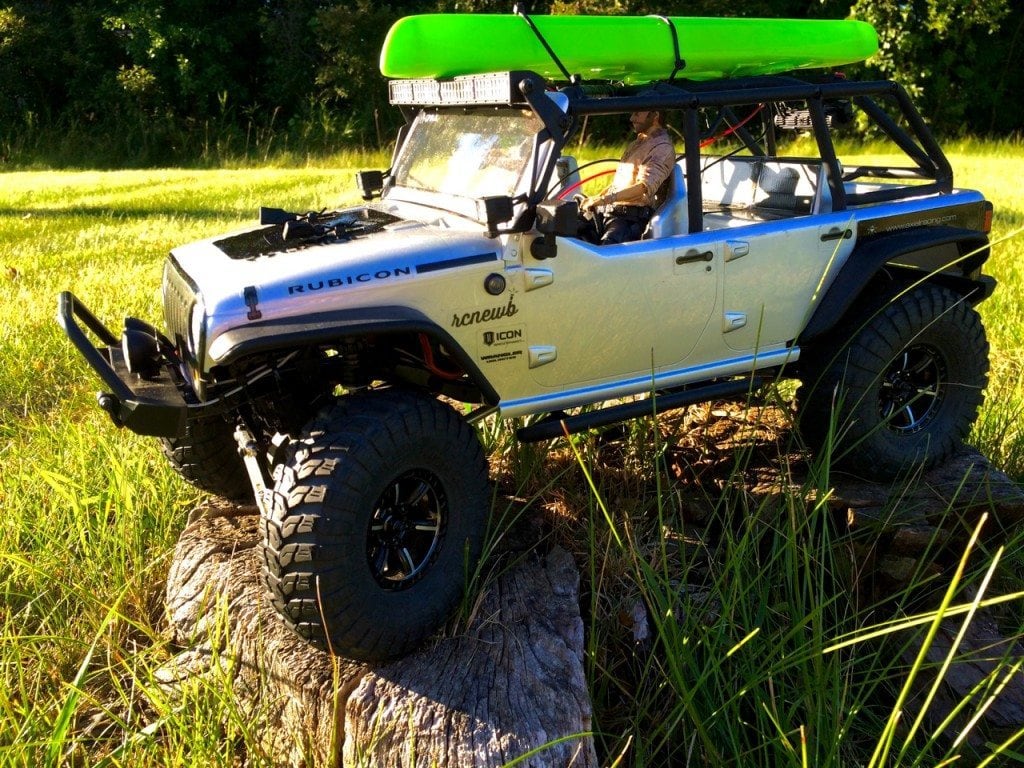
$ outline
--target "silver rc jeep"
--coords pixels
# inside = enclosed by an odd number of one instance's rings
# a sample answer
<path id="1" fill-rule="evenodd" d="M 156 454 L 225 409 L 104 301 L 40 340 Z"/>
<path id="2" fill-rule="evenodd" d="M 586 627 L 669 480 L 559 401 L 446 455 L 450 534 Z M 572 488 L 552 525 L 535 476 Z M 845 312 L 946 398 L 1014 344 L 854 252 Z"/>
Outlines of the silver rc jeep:
<path id="1" fill-rule="evenodd" d="M 391 81 L 391 100 L 405 115 L 390 169 L 357 175 L 366 204 L 344 210 L 298 214 L 263 208 L 259 226 L 175 248 L 166 261 L 163 279 L 164 328 L 129 317 L 119 335 L 112 333 L 69 291 L 59 296 L 59 321 L 105 386 L 98 402 L 119 426 L 158 437 L 173 468 L 201 489 L 235 499 L 256 498 L 262 513 L 263 575 L 272 604 L 296 633 L 340 655 L 369 660 L 400 656 L 432 634 L 456 605 L 481 551 L 491 503 L 487 462 L 472 424 L 485 416 L 532 417 L 516 433 L 523 441 L 544 441 L 711 399 L 749 397 L 764 383 L 796 377 L 799 430 L 812 450 L 826 446 L 846 468 L 875 477 L 941 461 L 956 451 L 975 419 L 988 373 L 988 345 L 975 305 L 991 294 L 996 282 L 984 274 L 992 207 L 979 192 L 954 188 L 951 167 L 902 88 L 892 82 L 779 76 L 696 82 L 678 79 L 639 89 L 611 84 L 555 86 L 532 72 L 508 72 L 441 80 Z M 588 117 L 669 109 L 680 129 L 681 154 L 642 241 L 599 247 L 577 237 L 580 213 L 573 195 L 590 172 L 565 151 Z M 839 159 L 832 133 L 855 118 L 872 125 L 906 158 L 902 165 L 860 166 Z M 803 156 L 786 155 L 795 131 L 805 136 Z"/>

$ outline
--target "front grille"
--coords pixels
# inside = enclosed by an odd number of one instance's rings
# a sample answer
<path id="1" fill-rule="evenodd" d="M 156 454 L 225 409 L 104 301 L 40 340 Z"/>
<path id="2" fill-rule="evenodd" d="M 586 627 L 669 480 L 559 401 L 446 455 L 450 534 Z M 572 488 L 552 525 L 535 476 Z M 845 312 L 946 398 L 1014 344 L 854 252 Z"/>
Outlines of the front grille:
<path id="1" fill-rule="evenodd" d="M 169 256 L 164 267 L 162 288 L 165 322 L 168 336 L 172 340 L 182 359 L 194 366 L 202 350 L 190 348 L 190 324 L 192 311 L 196 303 L 197 288 L 182 270 L 173 256 Z"/>

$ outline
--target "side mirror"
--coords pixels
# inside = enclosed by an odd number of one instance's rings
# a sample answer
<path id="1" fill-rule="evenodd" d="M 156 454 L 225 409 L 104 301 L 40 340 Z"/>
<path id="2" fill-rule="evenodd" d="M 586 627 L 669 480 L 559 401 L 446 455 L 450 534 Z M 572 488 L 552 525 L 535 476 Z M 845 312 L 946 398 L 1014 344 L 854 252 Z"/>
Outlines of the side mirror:
<path id="1" fill-rule="evenodd" d="M 512 198 L 507 196 L 490 196 L 482 198 L 478 201 L 478 218 L 486 222 L 487 228 L 486 237 L 493 238 L 498 236 L 498 224 L 510 220 L 514 214 L 514 208 Z"/>
<path id="2" fill-rule="evenodd" d="M 384 173 L 381 171 L 358 171 L 356 175 L 357 186 L 361 193 L 363 199 L 368 201 L 381 195 L 384 185 Z"/>
<path id="3" fill-rule="evenodd" d="M 544 236 L 534 240 L 531 244 L 531 254 L 536 259 L 541 260 L 556 257 L 556 237 L 560 236 L 569 237 L 577 237 L 579 225 L 579 207 L 577 201 L 553 200 L 540 203 L 536 209 L 535 228 Z"/>

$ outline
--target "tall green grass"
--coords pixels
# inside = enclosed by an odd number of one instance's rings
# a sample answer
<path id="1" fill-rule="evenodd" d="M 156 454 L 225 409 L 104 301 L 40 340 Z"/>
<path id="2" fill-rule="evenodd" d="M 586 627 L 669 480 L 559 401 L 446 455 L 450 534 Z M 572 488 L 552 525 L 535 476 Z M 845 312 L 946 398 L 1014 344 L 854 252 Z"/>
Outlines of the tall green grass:
<path id="1" fill-rule="evenodd" d="M 115 765 L 233 765 L 249 725 L 225 706 L 230 689 L 211 682 L 190 692 L 185 704 L 164 694 L 156 673 L 172 652 L 163 639 L 163 583 L 176 538 L 199 495 L 170 472 L 155 443 L 115 429 L 96 407 L 93 395 L 98 386 L 59 331 L 54 320 L 56 292 L 72 288 L 112 327 L 127 313 L 160 322 L 160 267 L 169 248 L 250 222 L 260 204 L 305 209 L 327 207 L 351 192 L 351 167 L 290 170 L 21 173 L 0 176 L 0 321 L 5 337 L 0 349 L 0 573 L 0 764 L 29 766 L 84 763 L 109 752 Z"/>
<path id="2" fill-rule="evenodd" d="M 304 211 L 352 201 L 352 158 L 338 158 L 338 167 L 5 174 L 0 184 L 0 511 L 0 765 L 233 765 L 245 754 L 255 765 L 264 762 L 248 719 L 232 707 L 229 682 L 214 675 L 174 694 L 161 685 L 159 670 L 175 651 L 164 638 L 163 583 L 176 538 L 200 495 L 172 474 L 153 442 L 115 429 L 94 404 L 95 382 L 53 321 L 56 292 L 70 287 L 112 326 L 126 313 L 158 322 L 161 260 L 172 246 L 250 223 L 260 203 Z M 1001 739 L 977 747 L 931 738 L 933 730 L 892 719 L 904 691 L 928 690 L 898 652 L 907 641 L 889 621 L 918 616 L 922 626 L 943 613 L 963 617 L 983 585 L 995 552 L 975 543 L 947 601 L 926 570 L 884 601 L 850 588 L 854 545 L 835 526 L 828 504 L 828 462 L 812 467 L 805 480 L 787 474 L 786 445 L 773 458 L 780 468 L 778 493 L 761 499 L 745 492 L 746 471 L 755 463 L 749 445 L 715 455 L 705 427 L 667 417 L 634 423 L 618 441 L 589 436 L 542 446 L 515 444 L 503 424 L 482 424 L 502 491 L 544 518 L 581 565 L 588 673 L 602 760 L 625 765 L 866 765 L 925 765 L 963 753 L 961 764 L 976 764 L 997 751 Z M 987 399 L 972 440 L 1014 478 L 1024 478 L 1022 315 L 1019 303 L 1024 236 L 997 245 L 987 267 L 1002 285 L 981 308 L 992 342 L 992 375 Z M 1004 180 L 1021 177 L 1024 158 L 1002 146 L 982 145 L 951 154 L 959 184 L 983 189 L 996 206 L 995 238 L 1007 237 L 1024 226 L 1024 203 Z M 998 577 L 1004 594 L 1021 589 L 1020 535 L 1005 540 Z M 964 704 L 966 714 L 977 713 L 1014 663 L 1005 658 L 988 688 Z M 996 606 L 1007 630 L 1018 631 L 1022 610 L 1013 603 Z M 683 481 L 675 464 L 682 446 L 700 454 Z M 384 167 L 385 156 L 358 158 L 363 167 Z"/>
<path id="3" fill-rule="evenodd" d="M 573 552 L 583 571 L 587 674 L 595 707 L 595 729 L 605 764 L 658 765 L 828 766 L 977 764 L 990 759 L 1006 765 L 1013 745 L 1024 732 L 994 735 L 976 726 L 1008 680 L 1019 673 L 1022 660 L 1006 647 L 992 652 L 993 671 L 972 694 L 962 698 L 957 715 L 965 730 L 941 722 L 946 714 L 932 700 L 946 670 L 923 660 L 931 634 L 943 621 L 964 628 L 981 605 L 997 613 L 1008 636 L 1021 633 L 1021 585 L 1015 577 L 991 589 L 997 566 L 1019 573 L 1022 533 L 1015 532 L 999 546 L 978 543 L 977 532 L 992 534 L 983 520 L 962 552 L 940 553 L 938 540 L 916 565 L 917 571 L 895 590 L 878 592 L 865 553 L 874 549 L 879 530 L 846 531 L 845 512 L 831 507 L 828 456 L 821 457 L 796 475 L 785 471 L 796 458 L 778 413 L 765 423 L 757 408 L 727 415 L 757 437 L 741 438 L 711 472 L 690 463 L 683 487 L 671 482 L 680 462 L 700 455 L 700 446 L 678 447 L 678 417 L 665 417 L 655 433 L 641 424 L 611 442 L 595 436 L 574 437 L 570 449 L 554 443 L 540 472 L 505 476 L 506 492 L 542 508 L 559 542 Z M 752 494 L 750 470 L 768 465 L 780 469 L 770 490 Z M 490 447 L 501 456 L 519 447 L 499 438 Z M 916 659 L 908 649 L 915 632 L 926 635 Z M 966 652 L 953 645 L 944 664 L 959 663 Z M 699 418 L 685 426 L 698 444 L 702 429 Z M 898 491 L 882 517 L 900 512 Z M 928 566 L 948 562 L 940 579 Z"/>

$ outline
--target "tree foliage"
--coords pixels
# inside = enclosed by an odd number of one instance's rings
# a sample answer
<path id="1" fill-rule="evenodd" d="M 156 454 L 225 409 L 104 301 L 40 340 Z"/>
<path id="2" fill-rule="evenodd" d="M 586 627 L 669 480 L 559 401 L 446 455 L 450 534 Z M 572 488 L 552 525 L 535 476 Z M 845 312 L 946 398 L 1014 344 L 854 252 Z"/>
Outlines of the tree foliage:
<path id="1" fill-rule="evenodd" d="M 922 111 L 946 133 L 1005 133 L 1021 129 L 1022 123 L 1018 106 L 1024 87 L 1019 67 L 1024 51 L 1024 7 L 1009 0 L 857 0 L 852 9 L 853 15 L 873 24 L 879 34 L 880 52 L 869 62 L 883 75 L 899 81 L 915 96 Z"/>
<path id="2" fill-rule="evenodd" d="M 274 135 L 319 150 L 340 144 L 375 145 L 388 142 L 397 118 L 386 102 L 386 87 L 377 69 L 378 50 L 391 23 L 404 15 L 429 11 L 510 13 L 512 0 L 218 0 L 0 0 L 0 158 L 15 156 L 28 137 L 53 131 L 123 143 L 119 155 L 131 163 L 186 159 L 203 142 Z M 532 12 L 843 18 L 849 15 L 872 22 L 880 34 L 881 49 L 869 67 L 908 86 L 937 131 L 1004 134 L 1024 128 L 1024 117 L 1016 107 L 1024 90 L 1020 65 L 1024 51 L 1024 6 L 1015 0 L 749 0 L 724 7 L 721 0 L 548 0 L 532 3 Z"/>

